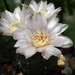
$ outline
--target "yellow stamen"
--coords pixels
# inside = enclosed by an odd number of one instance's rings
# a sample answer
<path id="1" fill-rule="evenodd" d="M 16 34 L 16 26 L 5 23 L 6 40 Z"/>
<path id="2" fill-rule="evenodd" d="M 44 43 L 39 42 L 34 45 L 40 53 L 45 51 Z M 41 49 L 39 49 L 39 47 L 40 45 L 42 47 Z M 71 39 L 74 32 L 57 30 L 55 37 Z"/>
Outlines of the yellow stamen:
<path id="1" fill-rule="evenodd" d="M 42 13 L 46 18 L 47 16 L 48 15 L 46 11 L 40 11 L 40 13 Z"/>
<path id="2" fill-rule="evenodd" d="M 34 33 L 32 37 L 32 45 L 37 48 L 49 45 L 50 39 L 50 38 L 47 31 L 38 31 L 34 32 Z"/>
<path id="3" fill-rule="evenodd" d="M 10 25 L 10 31 L 12 32 L 16 30 L 17 30 L 16 24 L 21 23 L 21 21 L 20 20 L 17 20 L 13 21 Z"/>

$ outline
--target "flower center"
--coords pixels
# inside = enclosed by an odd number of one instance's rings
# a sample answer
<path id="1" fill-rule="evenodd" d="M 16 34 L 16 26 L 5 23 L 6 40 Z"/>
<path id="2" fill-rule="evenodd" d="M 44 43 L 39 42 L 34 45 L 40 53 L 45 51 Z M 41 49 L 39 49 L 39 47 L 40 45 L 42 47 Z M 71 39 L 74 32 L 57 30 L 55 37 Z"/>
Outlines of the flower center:
<path id="1" fill-rule="evenodd" d="M 48 15 L 46 11 L 40 11 L 40 13 L 41 13 L 45 16 L 43 17 L 47 17 L 47 15 Z"/>
<path id="2" fill-rule="evenodd" d="M 20 20 L 17 20 L 13 21 L 10 25 L 10 31 L 12 32 L 16 30 L 17 30 L 16 24 L 21 23 L 21 21 Z"/>
<path id="3" fill-rule="evenodd" d="M 50 38 L 47 31 L 38 31 L 34 32 L 34 33 L 32 37 L 32 45 L 37 48 L 38 48 L 49 45 L 50 41 Z"/>

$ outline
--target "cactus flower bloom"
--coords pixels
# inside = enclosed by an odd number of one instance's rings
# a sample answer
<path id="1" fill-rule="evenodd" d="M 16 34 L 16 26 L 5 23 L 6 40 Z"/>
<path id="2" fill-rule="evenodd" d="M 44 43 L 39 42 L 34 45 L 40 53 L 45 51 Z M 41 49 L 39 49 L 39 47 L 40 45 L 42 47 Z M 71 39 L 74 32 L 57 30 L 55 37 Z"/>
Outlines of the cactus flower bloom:
<path id="1" fill-rule="evenodd" d="M 35 14 L 32 18 L 33 19 L 29 19 L 26 26 L 26 29 L 22 30 L 24 29 L 19 29 L 15 31 L 14 30 L 13 37 L 16 38 L 18 40 L 15 45 L 14 47 L 18 47 L 16 51 L 16 53 L 21 53 L 19 54 L 25 55 L 26 58 L 28 58 L 32 56 L 37 52 L 41 53 L 42 57 L 47 60 L 53 55 L 57 57 L 59 57 L 61 54 L 61 52 L 57 47 L 67 48 L 71 46 L 72 44 L 71 38 L 70 40 L 68 37 L 61 35 L 61 33 L 65 31 L 67 29 L 68 25 L 60 23 L 58 23 L 58 18 L 55 17 L 57 16 L 54 16 L 50 17 L 47 21 L 46 17 L 42 16 L 44 15 L 39 14 Z"/>
<path id="2" fill-rule="evenodd" d="M 38 3 L 37 3 L 33 0 L 32 0 L 29 5 L 29 6 L 34 12 L 35 13 L 39 13 L 43 14 L 46 18 L 48 18 L 53 15 L 58 13 L 61 9 L 60 7 L 56 9 L 55 8 L 53 3 L 51 3 L 47 4 L 47 1 L 42 1 L 42 0 Z"/>
<path id="3" fill-rule="evenodd" d="M 13 13 L 9 12 L 11 11 L 4 10 L 6 11 L 1 14 L 0 25 L 0 31 L 3 32 L 3 35 L 12 36 L 12 33 L 19 28 L 18 27 L 18 26 L 23 27 L 25 26 L 22 26 L 28 22 L 26 21 L 28 17 L 29 19 L 30 15 L 31 11 L 30 13 L 31 10 L 28 8 L 26 8 L 28 7 L 23 4 L 22 9 L 21 11 L 20 7 L 16 7 Z"/>

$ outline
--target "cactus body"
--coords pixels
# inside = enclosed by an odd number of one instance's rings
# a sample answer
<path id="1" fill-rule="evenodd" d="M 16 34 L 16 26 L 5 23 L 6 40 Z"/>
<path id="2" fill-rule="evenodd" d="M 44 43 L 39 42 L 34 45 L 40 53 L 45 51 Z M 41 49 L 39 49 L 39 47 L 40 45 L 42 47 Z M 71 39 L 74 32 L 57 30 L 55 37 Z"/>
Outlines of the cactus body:
<path id="1" fill-rule="evenodd" d="M 37 53 L 31 57 L 27 59 L 24 57 L 26 56 L 20 55 L 20 61 L 19 59 L 20 65 L 22 69 L 25 74 L 26 75 L 50 75 L 50 72 L 54 69 L 57 64 L 57 57 L 53 56 L 52 56 L 47 60 L 46 60 L 42 57 L 40 53 Z"/>

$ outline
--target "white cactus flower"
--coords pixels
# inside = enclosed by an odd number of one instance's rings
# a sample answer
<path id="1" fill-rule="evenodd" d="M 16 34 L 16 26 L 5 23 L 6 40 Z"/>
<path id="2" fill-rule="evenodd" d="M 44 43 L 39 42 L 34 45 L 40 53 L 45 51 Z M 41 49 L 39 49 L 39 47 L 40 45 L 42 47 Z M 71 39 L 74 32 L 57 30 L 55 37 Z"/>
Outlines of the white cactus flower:
<path id="1" fill-rule="evenodd" d="M 60 7 L 56 9 L 55 8 L 53 3 L 51 3 L 47 4 L 47 1 L 42 1 L 42 0 L 38 3 L 37 3 L 33 0 L 31 0 L 30 4 L 29 5 L 32 10 L 36 13 L 40 13 L 43 14 L 46 18 L 50 18 L 49 17 L 56 14 L 56 16 L 61 9 Z"/>
<path id="2" fill-rule="evenodd" d="M 0 31 L 3 32 L 3 35 L 12 36 L 12 33 L 19 28 L 18 27 L 18 26 L 26 28 L 25 27 L 24 23 L 25 25 L 27 22 L 27 18 L 29 18 L 31 14 L 29 13 L 31 13 L 31 9 L 29 7 L 27 8 L 28 7 L 23 4 L 22 9 L 21 11 L 20 7 L 16 7 L 13 13 L 9 12 L 11 11 L 4 10 L 6 11 L 1 14 L 0 25 Z"/>
<path id="3" fill-rule="evenodd" d="M 26 29 L 22 30 L 23 29 L 19 29 L 15 31 L 14 31 L 13 35 L 15 39 L 16 38 L 18 40 L 14 47 L 18 47 L 16 51 L 16 53 L 21 53 L 19 54 L 25 55 L 26 58 L 28 58 L 32 56 L 37 52 L 40 52 L 43 58 L 45 58 L 47 60 L 53 55 L 57 57 L 59 57 L 61 55 L 61 51 L 56 47 L 61 47 L 65 48 L 64 47 L 68 48 L 69 47 L 73 44 L 71 40 L 72 39 L 70 39 L 67 37 L 60 34 L 67 29 L 68 25 L 64 24 L 58 23 L 58 18 L 55 17 L 57 16 L 54 16 L 50 18 L 47 20 L 46 17 L 45 17 L 41 14 L 35 14 L 32 19 L 28 20 L 26 27 Z"/>

